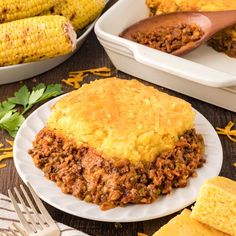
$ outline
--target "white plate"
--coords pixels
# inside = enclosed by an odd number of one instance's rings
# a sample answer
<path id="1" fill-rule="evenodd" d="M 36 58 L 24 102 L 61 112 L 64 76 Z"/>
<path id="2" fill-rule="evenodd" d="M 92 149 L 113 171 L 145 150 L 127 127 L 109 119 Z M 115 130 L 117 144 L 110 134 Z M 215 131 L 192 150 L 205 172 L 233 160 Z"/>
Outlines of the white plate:
<path id="1" fill-rule="evenodd" d="M 22 80 L 33 77 L 39 74 L 41 74 L 57 66 L 65 61 L 75 53 L 81 46 L 92 30 L 95 24 L 95 22 L 94 22 L 88 26 L 80 36 L 76 40 L 76 49 L 71 53 L 65 55 L 59 56 L 52 58 L 34 62 L 20 64 L 1 67 L 0 68 L 0 85 L 14 82 Z"/>
<path id="2" fill-rule="evenodd" d="M 205 140 L 206 154 L 206 159 L 207 161 L 203 168 L 197 170 L 198 176 L 195 178 L 191 178 L 187 187 L 174 190 L 172 194 L 161 197 L 153 203 L 148 205 L 130 205 L 123 208 L 119 207 L 106 211 L 101 211 L 97 205 L 84 202 L 70 195 L 63 194 L 55 183 L 45 178 L 43 172 L 34 165 L 31 157 L 28 153 L 28 149 L 32 148 L 32 142 L 35 138 L 35 135 L 43 128 L 46 121 L 51 112 L 50 107 L 60 98 L 56 98 L 43 105 L 30 115 L 23 124 L 17 134 L 14 144 L 14 160 L 17 171 L 25 183 L 29 182 L 33 187 L 39 196 L 43 200 L 56 208 L 73 215 L 93 220 L 112 222 L 130 222 L 148 220 L 168 215 L 177 211 L 193 203 L 196 199 L 198 191 L 204 180 L 211 178 L 218 175 L 221 169 L 223 157 L 221 143 L 214 129 L 204 116 L 196 111 L 196 129 L 198 133 L 202 134 Z"/>

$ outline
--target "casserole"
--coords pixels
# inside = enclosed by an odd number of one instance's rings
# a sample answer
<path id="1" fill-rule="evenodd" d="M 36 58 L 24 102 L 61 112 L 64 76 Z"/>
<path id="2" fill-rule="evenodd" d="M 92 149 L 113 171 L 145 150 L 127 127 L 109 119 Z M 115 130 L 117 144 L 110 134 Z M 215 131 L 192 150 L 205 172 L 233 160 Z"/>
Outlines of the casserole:
<path id="1" fill-rule="evenodd" d="M 236 97 L 236 73 L 234 69 L 236 60 L 218 52 L 208 46 L 204 45 L 191 53 L 181 58 L 158 51 L 126 40 L 118 36 L 122 31 L 132 24 L 149 16 L 149 10 L 144 0 L 137 1 L 133 0 L 120 0 L 103 15 L 98 21 L 95 26 L 95 32 L 99 41 L 102 44 L 111 60 L 117 69 L 142 79 L 176 91 L 202 100 L 225 108 L 236 112 L 236 104 L 231 103 Z M 128 10 L 132 7 L 132 11 Z"/>

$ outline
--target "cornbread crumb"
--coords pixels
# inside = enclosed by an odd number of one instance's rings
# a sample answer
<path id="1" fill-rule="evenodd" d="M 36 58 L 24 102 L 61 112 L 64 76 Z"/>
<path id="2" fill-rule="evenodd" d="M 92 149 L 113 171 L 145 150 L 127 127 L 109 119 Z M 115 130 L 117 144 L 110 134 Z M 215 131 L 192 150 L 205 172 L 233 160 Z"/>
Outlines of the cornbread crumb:
<path id="1" fill-rule="evenodd" d="M 172 219 L 152 236 L 225 236 L 228 235 L 224 233 L 214 229 L 195 220 L 190 217 L 191 211 L 187 209 L 184 209 L 181 213 L 181 214 Z"/>
<path id="2" fill-rule="evenodd" d="M 126 80 L 115 78 L 97 80 L 89 84 L 85 84 L 79 89 L 64 97 L 53 106 L 51 115 L 47 124 L 50 129 L 56 130 L 71 138 L 80 146 L 93 147 L 104 156 L 115 157 L 121 159 L 127 159 L 133 162 L 146 161 L 153 161 L 157 155 L 164 151 L 172 149 L 180 136 L 194 127 L 194 112 L 190 104 L 183 100 L 159 91 L 150 86 L 146 86 L 136 80 Z"/>
<path id="3" fill-rule="evenodd" d="M 193 209 L 191 216 L 192 217 L 197 220 L 221 231 L 231 235 L 236 236 L 236 181 L 231 180 L 224 177 L 216 177 L 212 179 L 205 182 L 201 188 L 197 201 Z"/>

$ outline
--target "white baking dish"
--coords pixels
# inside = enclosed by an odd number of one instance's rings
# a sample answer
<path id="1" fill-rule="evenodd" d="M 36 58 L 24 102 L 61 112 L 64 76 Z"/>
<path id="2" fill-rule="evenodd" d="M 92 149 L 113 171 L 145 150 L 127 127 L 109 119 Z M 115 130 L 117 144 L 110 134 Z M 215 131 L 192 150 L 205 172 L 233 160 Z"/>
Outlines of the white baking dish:
<path id="1" fill-rule="evenodd" d="M 100 42 L 104 47 L 111 60 L 117 69 L 142 79 L 171 89 L 188 95 L 231 110 L 236 111 L 236 103 L 232 102 L 236 100 L 236 59 L 229 57 L 222 53 L 218 53 L 208 46 L 204 45 L 182 58 L 158 51 L 138 44 L 119 37 L 118 36 L 123 30 L 132 24 L 149 16 L 149 11 L 144 0 L 119 0 L 116 4 L 105 13 L 98 21 L 95 26 L 95 32 Z"/>

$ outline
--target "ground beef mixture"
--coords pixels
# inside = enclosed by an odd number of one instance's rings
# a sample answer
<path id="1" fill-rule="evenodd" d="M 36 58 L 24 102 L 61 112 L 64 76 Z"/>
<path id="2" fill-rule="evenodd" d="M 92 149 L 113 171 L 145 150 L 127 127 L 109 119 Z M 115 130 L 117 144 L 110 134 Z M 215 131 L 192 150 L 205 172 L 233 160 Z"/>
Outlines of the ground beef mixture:
<path id="1" fill-rule="evenodd" d="M 44 128 L 37 136 L 33 144 L 33 148 L 29 151 L 36 166 L 42 170 L 47 178 L 55 182 L 61 188 L 64 193 L 71 194 L 85 201 L 98 204 L 103 211 L 118 206 L 123 206 L 129 203 L 150 203 L 157 199 L 159 195 L 170 193 L 173 188 L 184 187 L 187 185 L 189 177 L 196 175 L 195 169 L 203 166 L 205 162 L 204 155 L 204 144 L 202 136 L 196 134 L 194 129 L 187 132 L 180 138 L 173 150 L 167 151 L 156 157 L 154 162 L 134 164 L 127 160 L 106 159 L 101 155 L 97 153 L 95 149 L 86 147 L 77 147 L 74 142 L 56 135 L 54 131 Z"/>
<path id="2" fill-rule="evenodd" d="M 153 31 L 149 33 L 140 32 L 140 31 L 134 33 L 132 36 L 133 41 L 145 45 L 149 47 L 169 53 L 171 53 L 179 49 L 188 43 L 200 40 L 204 34 L 203 30 L 197 25 L 195 24 L 190 24 L 182 23 L 175 26 L 163 27 L 159 27 L 157 28 Z"/>
<path id="3" fill-rule="evenodd" d="M 222 37 L 222 35 L 219 37 L 214 37 L 208 41 L 208 45 L 215 49 L 215 50 L 219 52 L 223 52 L 229 56 L 232 57 L 236 58 L 236 41 L 232 39 L 233 38 L 225 35 L 225 37 Z"/>

